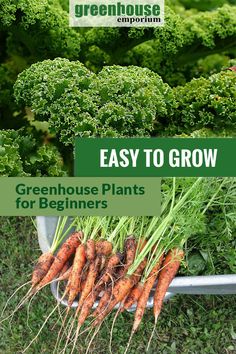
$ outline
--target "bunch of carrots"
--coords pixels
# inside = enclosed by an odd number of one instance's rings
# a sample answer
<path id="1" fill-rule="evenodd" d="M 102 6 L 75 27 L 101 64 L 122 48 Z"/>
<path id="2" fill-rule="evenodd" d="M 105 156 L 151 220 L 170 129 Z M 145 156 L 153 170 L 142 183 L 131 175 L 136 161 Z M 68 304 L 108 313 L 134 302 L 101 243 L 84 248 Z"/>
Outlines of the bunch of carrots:
<path id="1" fill-rule="evenodd" d="M 61 246 L 56 255 L 52 255 L 51 251 L 41 255 L 34 269 L 31 280 L 32 288 L 31 292 L 36 292 L 54 280 L 65 282 L 63 297 L 67 299 L 68 308 L 66 313 L 68 313 L 74 301 L 78 298 L 78 303 L 75 314 L 76 324 L 76 333 L 75 344 L 81 327 L 91 313 L 93 320 L 91 327 L 95 328 L 100 325 L 107 315 L 118 305 L 118 314 L 136 304 L 136 309 L 132 331 L 132 335 L 137 330 L 143 317 L 150 293 L 158 279 L 154 295 L 154 312 L 155 324 L 161 311 L 162 305 L 168 288 L 171 282 L 177 273 L 184 255 L 183 250 L 177 248 L 170 250 L 166 254 L 162 253 L 156 260 L 154 254 L 149 255 L 143 259 L 133 272 L 128 272 L 134 263 L 137 252 L 141 252 L 147 244 L 145 239 L 137 239 L 132 235 L 125 238 L 124 245 L 124 252 L 115 252 L 111 242 L 106 240 L 100 240 L 88 239 L 84 242 L 84 235 L 82 231 L 77 231 L 72 233 L 68 239 Z M 155 262 L 147 277 L 143 277 L 145 268 L 155 258 Z M 92 313 L 92 309 L 97 300 L 99 301 L 96 308 Z M 155 253 L 155 246 L 153 250 Z"/>
<path id="2" fill-rule="evenodd" d="M 134 322 L 133 331 L 136 331 L 142 319 L 149 295 L 158 277 L 158 282 L 156 286 L 154 298 L 154 316 L 156 320 L 160 313 L 163 301 L 167 290 L 170 284 L 177 272 L 184 255 L 183 250 L 177 248 L 169 251 L 166 255 L 162 254 L 153 267 L 149 275 L 145 281 L 141 281 L 144 270 L 147 263 L 147 259 L 143 260 L 132 274 L 128 272 L 130 267 L 134 262 L 137 250 L 142 250 L 146 243 L 144 239 L 137 242 L 134 236 L 126 237 L 125 244 L 124 254 L 118 252 L 114 253 L 112 243 L 106 240 L 102 240 L 96 241 L 92 239 L 83 242 L 83 232 L 79 231 L 71 234 L 69 238 L 65 241 L 55 256 L 50 251 L 41 255 L 34 269 L 31 282 L 33 292 L 37 291 L 55 279 L 58 281 L 67 281 L 63 297 L 67 297 L 68 308 L 71 307 L 75 299 L 79 296 L 78 304 L 76 312 L 78 319 L 78 328 L 82 326 L 89 314 L 95 302 L 99 297 L 99 303 L 96 309 L 93 313 L 94 321 L 93 326 L 100 324 L 103 319 L 112 311 L 117 304 L 120 304 L 120 312 L 127 310 L 133 305 L 137 303 L 137 307 Z"/>
<path id="3" fill-rule="evenodd" d="M 63 337 L 67 341 L 61 353 L 65 353 L 69 344 L 73 344 L 72 353 L 79 336 L 86 331 L 94 330 L 95 336 L 106 317 L 116 308 L 116 313 L 113 324 L 119 314 L 126 310 L 135 308 L 134 321 L 126 353 L 133 335 L 138 329 L 143 317 L 151 291 L 154 292 L 153 302 L 154 324 L 153 335 L 168 287 L 177 273 L 184 257 L 184 248 L 189 237 L 203 228 L 206 212 L 215 204 L 219 207 L 223 197 L 225 202 L 225 190 L 231 191 L 236 188 L 235 180 L 227 179 L 209 179 L 198 178 L 193 180 L 187 179 L 175 180 L 165 186 L 161 215 L 157 217 L 77 217 L 71 222 L 67 217 L 59 218 L 58 223 L 50 250 L 40 256 L 34 268 L 30 282 L 30 289 L 14 311 L 18 310 L 29 298 L 33 298 L 41 289 L 54 282 L 62 294 L 58 303 L 44 322 L 37 335 L 24 350 L 23 354 L 37 338 L 45 324 L 56 309 L 63 303 L 67 304 L 58 337 L 54 352 L 57 353 Z M 76 311 L 71 311 L 71 307 L 76 307 Z"/>

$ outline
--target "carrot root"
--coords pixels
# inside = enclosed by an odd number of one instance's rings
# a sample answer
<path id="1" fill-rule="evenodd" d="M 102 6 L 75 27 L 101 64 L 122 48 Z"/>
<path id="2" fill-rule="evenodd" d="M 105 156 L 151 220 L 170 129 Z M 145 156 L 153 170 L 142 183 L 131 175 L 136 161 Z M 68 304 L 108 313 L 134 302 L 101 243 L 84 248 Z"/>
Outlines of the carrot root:
<path id="1" fill-rule="evenodd" d="M 97 276 L 100 265 L 100 257 L 97 257 L 94 261 L 90 263 L 86 281 L 83 289 L 80 295 L 77 311 L 80 309 L 83 303 L 92 290 Z"/>
<path id="2" fill-rule="evenodd" d="M 47 252 L 42 254 L 39 258 L 34 268 L 32 275 L 31 281 L 32 287 L 35 287 L 44 277 L 46 275 L 54 260 L 54 257 L 50 250 Z"/>
<path id="3" fill-rule="evenodd" d="M 128 310 L 131 306 L 137 302 L 143 290 L 143 283 L 139 282 L 133 287 L 133 288 L 128 296 L 125 301 L 123 306 L 120 311 L 121 312 L 125 311 L 123 310 Z"/>
<path id="4" fill-rule="evenodd" d="M 154 285 L 156 279 L 158 275 L 159 269 L 160 269 L 163 258 L 164 255 L 162 255 L 151 271 L 148 277 L 143 286 L 143 289 L 141 294 L 139 297 L 135 314 L 133 328 L 132 327 L 132 332 L 136 332 L 140 324 L 144 314 L 149 296 L 150 293 Z"/>
<path id="5" fill-rule="evenodd" d="M 69 259 L 75 252 L 76 248 L 79 246 L 81 238 L 82 238 L 83 234 L 82 232 L 75 232 L 63 243 L 60 249 L 55 257 L 53 262 L 50 268 L 47 273 L 37 286 L 37 290 L 43 287 L 47 284 L 51 282 L 60 272 L 65 264 Z"/>
<path id="6" fill-rule="evenodd" d="M 182 260 L 184 256 L 184 254 L 183 250 L 177 248 L 172 250 L 168 252 L 162 265 L 162 268 L 159 274 L 157 286 L 154 295 L 154 307 L 153 307 L 155 322 L 156 323 L 158 317 L 161 311 L 165 295 L 171 282 L 177 273 L 179 269 Z"/>
<path id="7" fill-rule="evenodd" d="M 80 285 L 81 274 L 83 270 L 84 266 L 86 262 L 86 258 L 85 245 L 82 243 L 77 247 L 73 264 L 67 288 L 69 292 L 68 303 L 68 304 L 70 308 L 79 291 Z"/>

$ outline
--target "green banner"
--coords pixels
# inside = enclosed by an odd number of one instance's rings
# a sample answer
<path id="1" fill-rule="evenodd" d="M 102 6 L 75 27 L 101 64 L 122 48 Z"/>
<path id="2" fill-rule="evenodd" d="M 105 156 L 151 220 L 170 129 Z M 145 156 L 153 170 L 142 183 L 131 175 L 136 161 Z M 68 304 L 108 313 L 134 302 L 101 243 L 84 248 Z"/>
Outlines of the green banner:
<path id="1" fill-rule="evenodd" d="M 75 175 L 82 177 L 88 176 L 105 177 L 129 177 L 133 176 L 140 177 L 209 177 L 232 177 L 236 176 L 236 139 L 232 138 L 78 138 L 76 141 L 75 164 Z"/>
<path id="2" fill-rule="evenodd" d="M 57 216 L 61 215 L 66 216 L 134 216 L 156 216 L 160 215 L 161 201 L 160 182 L 160 178 L 88 178 L 66 177 L 65 178 L 53 177 L 2 177 L 0 180 L 0 191 L 1 195 L 0 212 L 0 216 L 33 216 L 37 215 L 50 216 Z"/>

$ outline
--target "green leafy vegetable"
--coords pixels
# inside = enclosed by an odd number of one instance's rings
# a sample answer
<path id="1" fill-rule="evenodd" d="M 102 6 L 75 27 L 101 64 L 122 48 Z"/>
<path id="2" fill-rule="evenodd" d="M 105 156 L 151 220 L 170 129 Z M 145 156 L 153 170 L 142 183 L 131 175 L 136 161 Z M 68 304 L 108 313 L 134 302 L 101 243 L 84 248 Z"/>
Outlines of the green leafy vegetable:
<path id="1" fill-rule="evenodd" d="M 176 100 L 179 104 L 174 116 L 174 124 L 178 124 L 179 130 L 184 130 L 189 131 L 193 126 L 195 130 L 204 127 L 209 127 L 216 131 L 220 131 L 223 129 L 230 129 L 235 130 L 236 126 L 236 106 L 235 102 L 236 94 L 236 76 L 235 72 L 228 71 L 224 71 L 210 76 L 209 79 L 204 78 L 194 79 L 182 87 L 178 87 L 174 89 Z"/>
<path id="2" fill-rule="evenodd" d="M 158 75 L 145 68 L 133 67 L 122 67 L 116 66 L 106 67 L 96 75 L 90 72 L 79 62 L 70 62 L 65 59 L 49 60 L 35 64 L 19 75 L 18 79 L 15 85 L 15 94 L 18 101 L 30 107 L 36 115 L 37 119 L 42 120 L 48 119 L 51 131 L 59 135 L 62 142 L 66 144 L 74 142 L 74 136 L 141 136 L 150 135 L 158 121 L 165 117 L 175 104 L 172 90 L 161 79 Z"/>
<path id="3" fill-rule="evenodd" d="M 23 129 L 17 131 L 13 130 L 4 130 L 0 131 L 0 176 L 16 177 L 21 176 L 65 176 L 65 172 L 62 167 L 62 160 L 55 146 L 49 145 L 40 145 L 33 136 L 33 135 Z"/>
<path id="4" fill-rule="evenodd" d="M 115 66 L 105 67 L 96 75 L 90 72 L 79 62 L 71 62 L 65 59 L 58 58 L 53 61 L 49 60 L 35 64 L 19 75 L 15 85 L 15 94 L 17 101 L 29 106 L 39 120 L 48 120 L 50 130 L 57 135 L 64 144 L 72 144 L 75 136 L 133 136 L 170 135 L 186 132 L 207 127 L 215 131 L 224 129 L 234 130 L 236 122 L 236 73 L 229 71 L 223 71 L 208 78 L 195 79 L 183 86 L 172 89 L 156 74 L 147 69 L 132 66 L 126 67 Z"/>

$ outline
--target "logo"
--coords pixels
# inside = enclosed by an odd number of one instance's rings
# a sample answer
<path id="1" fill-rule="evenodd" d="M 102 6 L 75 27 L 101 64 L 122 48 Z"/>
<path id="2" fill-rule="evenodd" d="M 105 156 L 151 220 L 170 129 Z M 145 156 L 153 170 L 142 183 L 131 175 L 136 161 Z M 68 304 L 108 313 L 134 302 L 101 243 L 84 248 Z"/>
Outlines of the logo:
<path id="1" fill-rule="evenodd" d="M 70 0 L 70 26 L 73 27 L 151 27 L 162 26 L 164 23 L 164 0 L 138 0 L 134 1 L 130 0 L 122 1 L 123 0 L 118 1 L 108 0 L 104 1 L 100 0 Z"/>

